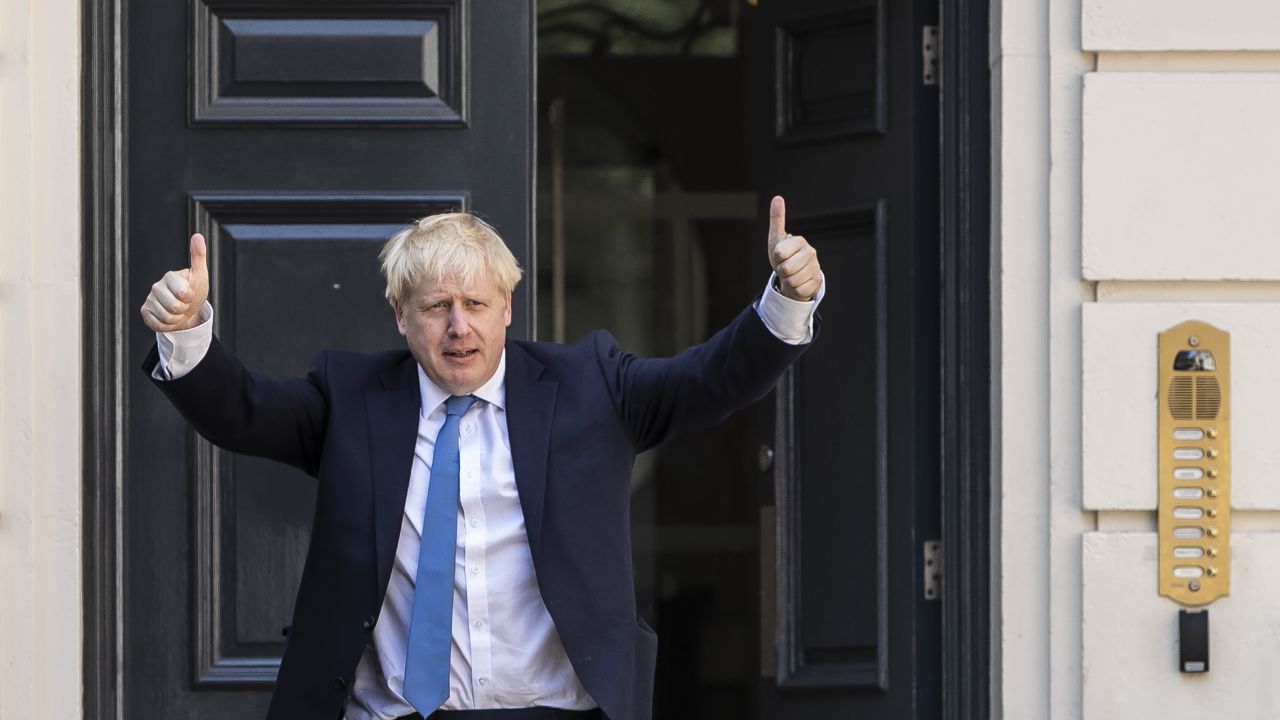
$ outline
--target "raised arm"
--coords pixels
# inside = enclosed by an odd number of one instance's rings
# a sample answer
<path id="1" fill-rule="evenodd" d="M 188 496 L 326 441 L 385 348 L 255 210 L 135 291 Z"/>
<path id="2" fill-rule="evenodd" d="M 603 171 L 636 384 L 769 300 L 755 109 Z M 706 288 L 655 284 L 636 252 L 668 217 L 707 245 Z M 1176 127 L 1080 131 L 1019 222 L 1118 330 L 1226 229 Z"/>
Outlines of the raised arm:
<path id="1" fill-rule="evenodd" d="M 785 204 L 780 196 L 773 199 L 767 249 L 777 279 L 751 307 L 705 342 L 692 347 L 669 359 L 642 358 L 619 351 L 608 334 L 600 334 L 596 353 L 614 393 L 614 401 L 639 450 L 651 447 L 670 435 L 710 426 L 768 393 L 784 370 L 800 356 L 815 335 L 815 311 L 825 286 L 815 249 L 802 237 L 788 234 L 785 229 Z"/>
<path id="2" fill-rule="evenodd" d="M 157 333 L 157 345 L 143 362 L 143 370 L 199 433 L 218 446 L 236 452 L 278 460 L 314 475 L 317 471 L 326 420 L 325 355 L 318 356 L 307 378 L 279 381 L 249 371 L 213 337 L 206 307 L 209 284 L 204 236 L 195 233 L 190 240 L 190 267 L 167 272 L 154 286 L 140 310 L 146 325 Z M 181 360 L 170 367 L 175 355 Z"/>

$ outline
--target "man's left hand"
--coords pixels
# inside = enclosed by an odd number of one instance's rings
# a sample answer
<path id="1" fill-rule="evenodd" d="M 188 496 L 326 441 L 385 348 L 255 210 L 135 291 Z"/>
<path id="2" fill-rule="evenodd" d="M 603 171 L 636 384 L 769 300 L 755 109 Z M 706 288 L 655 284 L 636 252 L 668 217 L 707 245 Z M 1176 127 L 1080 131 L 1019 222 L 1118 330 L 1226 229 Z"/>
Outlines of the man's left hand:
<path id="1" fill-rule="evenodd" d="M 809 301 L 817 294 L 822 282 L 822 275 L 816 251 L 803 237 L 787 233 L 785 229 L 785 200 L 780 196 L 775 196 L 771 201 L 768 243 L 769 261 L 779 280 L 779 289 L 784 296 L 797 301 Z"/>

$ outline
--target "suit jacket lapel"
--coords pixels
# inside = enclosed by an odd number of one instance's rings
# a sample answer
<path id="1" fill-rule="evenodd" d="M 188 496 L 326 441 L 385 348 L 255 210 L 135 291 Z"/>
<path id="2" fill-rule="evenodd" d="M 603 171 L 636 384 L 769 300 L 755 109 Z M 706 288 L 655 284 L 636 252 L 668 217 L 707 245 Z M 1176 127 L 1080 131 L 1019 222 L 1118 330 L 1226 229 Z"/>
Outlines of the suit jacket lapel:
<path id="1" fill-rule="evenodd" d="M 385 371 L 381 377 L 381 388 L 370 390 L 367 396 L 367 411 L 369 427 L 372 477 L 374 525 L 379 592 L 386 588 L 396 551 L 416 444 L 421 400 L 416 363 L 411 356 Z"/>
<path id="2" fill-rule="evenodd" d="M 515 476 L 532 555 L 537 559 L 540 546 L 551 425 L 558 385 L 555 381 L 540 379 L 546 368 L 515 343 L 507 343 L 506 391 L 508 435 L 510 440 Z"/>

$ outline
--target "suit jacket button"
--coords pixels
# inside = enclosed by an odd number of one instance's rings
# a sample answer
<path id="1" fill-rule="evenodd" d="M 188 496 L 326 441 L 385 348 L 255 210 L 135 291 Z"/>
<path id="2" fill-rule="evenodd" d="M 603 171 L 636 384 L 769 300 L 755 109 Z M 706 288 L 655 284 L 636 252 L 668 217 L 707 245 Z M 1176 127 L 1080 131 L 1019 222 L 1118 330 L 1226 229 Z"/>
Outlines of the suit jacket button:
<path id="1" fill-rule="evenodd" d="M 368 616 L 362 621 L 362 625 L 365 630 L 370 630 L 374 627 L 375 621 L 372 616 Z"/>
<path id="2" fill-rule="evenodd" d="M 335 677 L 331 684 L 334 690 L 340 691 L 345 689 L 346 685 L 346 681 L 341 677 Z"/>

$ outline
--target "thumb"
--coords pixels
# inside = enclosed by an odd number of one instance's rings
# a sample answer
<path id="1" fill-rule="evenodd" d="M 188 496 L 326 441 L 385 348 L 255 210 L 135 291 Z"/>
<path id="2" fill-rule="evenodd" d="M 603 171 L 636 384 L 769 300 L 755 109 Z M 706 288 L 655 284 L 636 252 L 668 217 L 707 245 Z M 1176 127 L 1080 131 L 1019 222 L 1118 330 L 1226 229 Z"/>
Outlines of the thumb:
<path id="1" fill-rule="evenodd" d="M 785 223 L 785 217 L 786 207 L 784 199 L 780 196 L 773 196 L 770 206 L 769 239 L 772 243 L 786 234 Z"/>
<path id="2" fill-rule="evenodd" d="M 189 248 L 190 264 L 191 278 L 208 278 L 207 262 L 206 258 L 207 254 L 207 250 L 204 236 L 199 233 L 196 233 L 191 236 Z"/>

